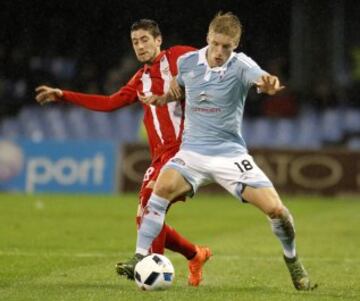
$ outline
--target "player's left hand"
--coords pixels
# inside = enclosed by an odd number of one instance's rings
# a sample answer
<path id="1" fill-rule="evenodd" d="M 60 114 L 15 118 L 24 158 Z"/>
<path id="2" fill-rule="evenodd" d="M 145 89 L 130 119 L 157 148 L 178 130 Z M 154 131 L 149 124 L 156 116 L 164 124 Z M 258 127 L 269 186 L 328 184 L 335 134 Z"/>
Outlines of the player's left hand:
<path id="1" fill-rule="evenodd" d="M 258 82 L 255 83 L 257 87 L 261 93 L 266 93 L 270 95 L 273 95 L 282 90 L 286 87 L 282 85 L 281 85 L 279 80 L 277 76 L 269 75 L 263 75 Z"/>

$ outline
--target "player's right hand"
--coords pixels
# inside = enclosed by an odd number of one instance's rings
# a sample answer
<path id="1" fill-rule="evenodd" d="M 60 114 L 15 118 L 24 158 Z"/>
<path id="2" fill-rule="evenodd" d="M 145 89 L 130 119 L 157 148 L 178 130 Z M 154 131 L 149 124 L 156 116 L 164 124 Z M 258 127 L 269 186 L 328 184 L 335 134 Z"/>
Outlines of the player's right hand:
<path id="1" fill-rule="evenodd" d="M 63 91 L 57 88 L 53 88 L 48 86 L 43 85 L 41 86 L 40 86 L 35 89 L 36 95 L 36 100 L 40 105 L 44 105 L 50 102 L 53 102 L 60 101 L 63 95 Z"/>
<path id="2" fill-rule="evenodd" d="M 159 106 L 164 105 L 170 101 L 169 96 L 168 94 L 162 95 L 156 95 L 154 94 L 149 96 L 141 95 L 138 91 L 138 97 L 141 102 L 148 105 L 152 105 Z"/>
<path id="3" fill-rule="evenodd" d="M 177 82 L 176 78 L 174 77 L 171 81 L 170 83 L 169 90 L 168 92 L 173 99 L 177 101 L 183 99 L 184 97 L 184 92 L 182 88 L 181 88 Z"/>

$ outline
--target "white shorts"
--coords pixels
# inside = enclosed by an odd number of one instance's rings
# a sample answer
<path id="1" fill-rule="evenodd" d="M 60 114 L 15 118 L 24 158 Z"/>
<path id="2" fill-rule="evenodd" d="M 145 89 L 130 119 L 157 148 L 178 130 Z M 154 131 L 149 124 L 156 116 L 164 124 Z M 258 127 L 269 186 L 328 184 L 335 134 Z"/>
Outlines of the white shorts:
<path id="1" fill-rule="evenodd" d="M 251 156 L 247 153 L 234 156 L 235 157 L 208 156 L 185 150 L 180 150 L 177 154 L 164 165 L 163 170 L 170 168 L 176 169 L 191 185 L 193 190 L 191 194 L 192 195 L 202 186 L 214 182 L 219 184 L 237 198 L 241 200 L 241 194 L 246 185 L 254 188 L 267 187 L 273 187 L 272 183 L 260 168 L 256 164 Z"/>

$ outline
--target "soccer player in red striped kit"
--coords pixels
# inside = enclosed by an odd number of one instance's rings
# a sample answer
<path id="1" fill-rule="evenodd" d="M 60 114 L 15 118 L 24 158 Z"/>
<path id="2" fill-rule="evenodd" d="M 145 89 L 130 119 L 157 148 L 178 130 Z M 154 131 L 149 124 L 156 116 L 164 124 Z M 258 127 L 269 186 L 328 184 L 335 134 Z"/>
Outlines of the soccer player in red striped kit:
<path id="1" fill-rule="evenodd" d="M 131 41 L 137 58 L 143 65 L 126 85 L 122 87 L 115 94 L 108 96 L 86 94 L 44 86 L 36 87 L 36 101 L 42 105 L 51 102 L 61 101 L 68 102 L 97 111 L 112 111 L 134 103 L 139 102 L 138 95 L 149 96 L 153 94 L 160 95 L 169 91 L 171 79 L 178 74 L 176 63 L 179 56 L 195 49 L 188 46 L 177 46 L 161 51 L 162 37 L 158 25 L 154 20 L 142 19 L 131 26 Z M 162 166 L 177 153 L 181 140 L 184 123 L 184 101 L 180 102 L 171 102 L 163 106 L 143 105 L 144 113 L 143 121 L 147 132 L 152 160 L 151 165 L 145 174 L 140 193 L 139 205 L 136 220 L 139 228 L 143 209 L 146 205 L 151 194 L 155 182 Z M 154 253 L 164 254 L 164 248 L 180 253 L 188 259 L 189 274 L 188 281 L 189 285 L 198 286 L 202 277 L 202 267 L 212 254 L 209 248 L 195 245 L 183 237 L 171 227 L 165 224 L 157 239 L 153 243 L 150 250 Z M 128 273 L 127 262 L 116 264 L 117 274 L 133 279 L 134 275 Z"/>

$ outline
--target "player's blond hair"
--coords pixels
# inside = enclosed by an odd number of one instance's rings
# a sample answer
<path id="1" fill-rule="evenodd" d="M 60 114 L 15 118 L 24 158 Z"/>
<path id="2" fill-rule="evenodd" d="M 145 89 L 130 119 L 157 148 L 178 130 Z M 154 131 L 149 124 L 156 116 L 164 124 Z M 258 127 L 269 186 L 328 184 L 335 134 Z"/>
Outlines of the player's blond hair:
<path id="1" fill-rule="evenodd" d="M 208 33 L 217 33 L 224 34 L 232 38 L 233 38 L 237 45 L 239 44 L 242 32 L 242 25 L 238 17 L 231 12 L 227 12 L 225 13 L 219 12 L 215 16 L 210 23 Z"/>

